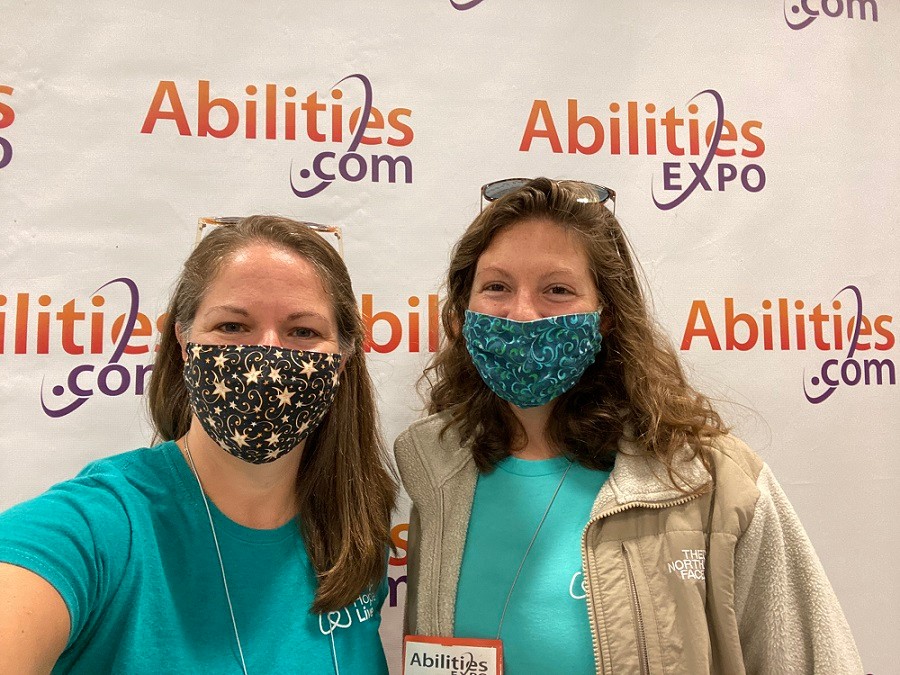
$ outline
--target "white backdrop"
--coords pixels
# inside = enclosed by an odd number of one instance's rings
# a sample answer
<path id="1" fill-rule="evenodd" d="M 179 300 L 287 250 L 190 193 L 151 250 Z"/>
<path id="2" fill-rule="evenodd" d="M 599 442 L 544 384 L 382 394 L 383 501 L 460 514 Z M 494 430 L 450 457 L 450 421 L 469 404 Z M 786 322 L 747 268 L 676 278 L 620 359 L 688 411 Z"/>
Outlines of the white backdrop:
<path id="1" fill-rule="evenodd" d="M 344 227 L 346 260 L 372 331 L 371 361 L 388 442 L 421 413 L 413 386 L 436 339 L 436 297 L 451 245 L 478 210 L 479 184 L 502 177 L 543 175 L 593 180 L 618 190 L 618 213 L 645 268 L 657 313 L 700 388 L 717 398 L 730 424 L 771 464 L 809 532 L 855 632 L 867 672 L 897 673 L 892 647 L 900 628 L 897 506 L 900 434 L 897 381 L 900 247 L 898 240 L 900 74 L 897 67 L 900 9 L 896 0 L 768 0 L 756 2 L 516 2 L 506 0 L 310 3 L 160 2 L 147 9 L 101 0 L 89 3 L 3 3 L 0 33 L 0 262 L 0 510 L 73 475 L 89 460 L 145 445 L 150 433 L 140 395 L 157 334 L 156 323 L 201 216 L 275 213 Z M 405 568 L 402 556 L 391 566 L 392 592 L 383 631 L 391 658 L 397 664 Z M 373 106 L 361 140 L 354 137 L 361 108 Z M 394 529 L 403 553 L 406 503 Z M 121 315 L 137 317 L 134 333 L 123 337 Z"/>

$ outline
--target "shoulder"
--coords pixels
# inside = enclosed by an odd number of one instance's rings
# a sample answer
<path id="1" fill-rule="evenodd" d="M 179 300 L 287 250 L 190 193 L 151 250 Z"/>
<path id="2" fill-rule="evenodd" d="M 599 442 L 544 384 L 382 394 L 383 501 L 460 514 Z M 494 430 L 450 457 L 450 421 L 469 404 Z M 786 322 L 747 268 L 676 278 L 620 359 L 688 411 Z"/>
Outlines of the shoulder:
<path id="1" fill-rule="evenodd" d="M 469 445 L 462 443 L 457 427 L 452 424 L 452 416 L 445 411 L 416 421 L 407 428 L 395 441 L 394 450 L 398 468 L 408 491 L 420 484 L 426 483 L 432 488 L 437 488 L 472 461 Z"/>
<path id="2" fill-rule="evenodd" d="M 147 528 L 148 515 L 157 503 L 141 487 L 152 482 L 153 468 L 161 463 L 171 449 L 164 444 L 155 448 L 145 448 L 92 462 L 75 477 L 52 486 L 49 490 L 0 514 L 0 561 L 26 569 L 47 581 L 62 597 L 70 613 L 72 637 L 77 635 L 85 625 L 93 609 L 102 605 L 124 577 L 132 556 L 138 530 Z"/>
<path id="3" fill-rule="evenodd" d="M 31 569 L 52 580 L 56 588 L 66 588 L 60 581 L 61 570 L 70 570 L 68 581 L 91 578 L 93 571 L 126 560 L 136 531 L 145 530 L 153 512 L 165 504 L 165 493 L 172 494 L 171 478 L 166 481 L 163 473 L 171 460 L 174 444 L 164 444 L 151 448 L 145 448 L 98 460 L 88 465 L 76 476 L 53 486 L 41 495 L 17 505 L 0 514 L 0 559 Z"/>
<path id="4" fill-rule="evenodd" d="M 176 445 L 170 441 L 151 447 L 145 447 L 96 460 L 85 467 L 73 480 L 77 481 L 82 480 L 89 481 L 99 485 L 116 486 L 123 489 L 136 488 L 163 478 L 172 471 L 172 463 L 173 455 L 179 452 Z"/>
<path id="5" fill-rule="evenodd" d="M 726 434 L 715 439 L 708 450 L 707 455 L 713 474 L 713 495 L 716 509 L 720 510 L 720 527 L 738 537 L 743 534 L 757 517 L 762 493 L 759 484 L 769 472 L 762 459 L 745 443 L 731 434 Z"/>
<path id="6" fill-rule="evenodd" d="M 161 475 L 170 459 L 171 448 L 166 443 L 152 448 L 144 448 L 97 460 L 89 464 L 75 477 L 54 485 L 41 495 L 13 507 L 3 515 L 7 525 L 15 520 L 50 519 L 62 524 L 77 516 L 75 522 L 82 522 L 87 526 L 107 527 L 118 521 L 128 522 L 130 506 L 136 501 L 146 497 L 150 486 L 161 483 Z"/>
<path id="7" fill-rule="evenodd" d="M 730 434 L 724 434 L 710 439 L 704 447 L 703 458 L 686 445 L 676 453 L 671 463 L 671 469 L 639 443 L 624 438 L 620 439 L 615 466 L 611 478 L 618 491 L 622 493 L 620 500 L 628 498 L 663 499 L 677 493 L 704 492 L 714 485 L 716 489 L 725 488 L 746 489 L 754 485 L 763 466 L 762 460 L 743 442 Z"/>
<path id="8" fill-rule="evenodd" d="M 736 478 L 749 481 L 755 484 L 764 466 L 763 460 L 744 442 L 731 434 L 725 434 L 714 439 L 708 448 L 708 455 L 715 469 L 734 473 Z"/>
<path id="9" fill-rule="evenodd" d="M 609 481 L 609 491 L 606 495 L 601 491 L 600 507 L 632 501 L 664 502 L 681 500 L 687 494 L 711 494 L 720 528 L 738 535 L 746 529 L 755 512 L 760 495 L 759 480 L 764 474 L 764 463 L 746 444 L 729 433 L 709 439 L 702 458 L 686 447 L 676 454 L 670 470 L 659 460 L 633 442 L 621 440 L 614 470 Z"/>

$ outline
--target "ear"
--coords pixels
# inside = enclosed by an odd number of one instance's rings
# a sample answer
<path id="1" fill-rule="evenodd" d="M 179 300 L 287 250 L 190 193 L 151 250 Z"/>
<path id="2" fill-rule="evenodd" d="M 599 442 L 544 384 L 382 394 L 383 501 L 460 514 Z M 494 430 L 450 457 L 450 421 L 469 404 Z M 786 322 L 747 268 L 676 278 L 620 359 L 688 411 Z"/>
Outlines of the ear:
<path id="1" fill-rule="evenodd" d="M 352 357 L 352 355 L 342 355 L 341 360 L 339 367 L 337 371 L 337 375 L 340 376 L 343 374 L 346 365 Z"/>
<path id="2" fill-rule="evenodd" d="M 186 348 L 187 340 L 180 322 L 175 322 L 175 333 L 176 339 L 181 348 L 181 353 L 183 361 L 187 362 L 187 353 Z"/>
<path id="3" fill-rule="evenodd" d="M 614 324 L 614 320 L 611 309 L 608 307 L 604 307 L 600 319 L 600 325 L 599 327 L 601 335 L 607 336 Z"/>
<path id="4" fill-rule="evenodd" d="M 454 311 L 451 317 L 447 337 L 449 339 L 454 340 L 461 335 L 464 322 L 465 311 L 469 307 L 464 307 L 461 314 Z M 441 319 L 443 319 L 442 315 Z"/>

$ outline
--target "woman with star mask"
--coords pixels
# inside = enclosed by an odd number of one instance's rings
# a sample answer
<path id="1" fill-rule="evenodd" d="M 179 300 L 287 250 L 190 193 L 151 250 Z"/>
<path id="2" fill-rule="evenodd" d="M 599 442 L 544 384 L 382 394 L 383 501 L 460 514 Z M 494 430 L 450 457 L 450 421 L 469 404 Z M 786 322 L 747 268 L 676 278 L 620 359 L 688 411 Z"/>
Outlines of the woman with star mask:
<path id="1" fill-rule="evenodd" d="M 441 319 L 446 338 L 427 372 L 429 417 L 415 423 L 396 440 L 395 452 L 402 479 L 413 503 L 409 533 L 405 660 L 443 659 L 447 636 L 471 651 L 490 649 L 512 675 L 531 673 L 862 673 L 859 657 L 844 616 L 805 533 L 768 467 L 728 431 L 708 399 L 689 386 L 675 352 L 650 318 L 627 241 L 613 212 L 615 192 L 597 184 L 543 179 L 506 179 L 481 188 L 489 203 L 453 249 Z"/>
<path id="2" fill-rule="evenodd" d="M 385 467 L 371 385 L 363 355 L 363 327 L 347 271 L 336 251 L 307 225 L 280 218 L 255 216 L 215 230 L 200 243 L 187 260 L 172 297 L 147 396 L 159 445 L 93 462 L 75 478 L 0 515 L 0 672 L 133 673 L 184 672 L 247 673 L 304 672 L 388 672 L 378 633 L 396 484 Z"/>

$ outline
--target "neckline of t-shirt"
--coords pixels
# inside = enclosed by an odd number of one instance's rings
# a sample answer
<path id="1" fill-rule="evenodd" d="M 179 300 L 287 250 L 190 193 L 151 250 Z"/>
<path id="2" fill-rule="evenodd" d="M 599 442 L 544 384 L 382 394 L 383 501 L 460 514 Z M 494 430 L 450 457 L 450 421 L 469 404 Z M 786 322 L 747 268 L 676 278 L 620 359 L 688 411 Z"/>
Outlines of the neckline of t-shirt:
<path id="1" fill-rule="evenodd" d="M 525 459 L 512 456 L 508 456 L 497 463 L 496 467 L 507 473 L 523 476 L 542 476 L 562 473 L 570 465 L 570 460 L 564 456 L 560 456 L 546 459 L 536 460 Z"/>
<path id="2" fill-rule="evenodd" d="M 220 510 L 211 498 L 207 495 L 207 499 L 216 529 L 217 534 L 226 533 L 233 537 L 249 543 L 269 544 L 282 541 L 296 535 L 300 531 L 296 519 L 274 529 L 258 529 L 245 526 L 232 520 Z M 174 441 L 168 441 L 162 445 L 165 455 L 180 484 L 182 490 L 191 506 L 198 509 L 204 523 L 208 522 L 204 505 L 195 476 L 180 449 Z"/>

